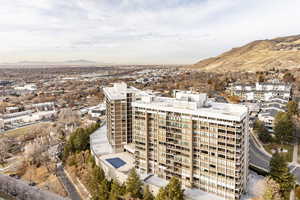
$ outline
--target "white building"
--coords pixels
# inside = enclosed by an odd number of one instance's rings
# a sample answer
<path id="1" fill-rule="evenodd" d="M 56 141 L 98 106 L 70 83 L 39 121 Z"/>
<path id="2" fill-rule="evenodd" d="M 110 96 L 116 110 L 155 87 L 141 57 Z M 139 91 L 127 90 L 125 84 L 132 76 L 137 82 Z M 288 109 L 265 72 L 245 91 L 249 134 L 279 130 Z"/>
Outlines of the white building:
<path id="1" fill-rule="evenodd" d="M 91 117 L 96 118 L 98 118 L 105 115 L 106 109 L 106 105 L 104 104 L 99 104 L 99 105 L 88 108 L 88 113 Z"/>
<path id="2" fill-rule="evenodd" d="M 277 97 L 273 97 L 275 98 L 270 98 L 269 101 L 267 101 L 262 104 L 261 111 L 258 115 L 258 119 L 263 122 L 264 122 L 265 127 L 271 132 L 274 132 L 273 127 L 274 129 L 274 124 L 275 118 L 278 112 L 286 112 L 286 106 L 288 102 L 288 99 Z"/>
<path id="3" fill-rule="evenodd" d="M 177 92 L 175 98 L 171 98 L 151 96 L 143 96 L 141 100 L 137 100 L 132 103 L 133 111 L 133 139 L 135 146 L 135 159 L 136 167 L 141 174 L 153 174 L 158 177 L 167 180 L 174 176 L 178 177 L 185 187 L 196 188 L 215 194 L 225 199 L 239 199 L 246 189 L 248 172 L 249 130 L 249 116 L 247 106 L 224 103 L 218 103 L 209 101 L 206 94 L 193 94 L 189 92 Z"/>
<path id="4" fill-rule="evenodd" d="M 254 86 L 254 84 L 233 84 L 229 87 L 227 89 L 231 95 L 239 96 L 242 100 L 251 101 L 267 101 L 274 97 L 279 97 L 287 99 L 291 99 L 291 93 L 292 87 L 290 84 L 282 83 L 268 83 L 270 82 L 261 83 L 257 82 Z"/>
<path id="5" fill-rule="evenodd" d="M 14 89 L 16 93 L 21 95 L 23 94 L 32 93 L 36 91 L 37 90 L 37 86 L 34 84 L 27 84 L 23 86 L 18 86 L 14 87 Z"/>
<path id="6" fill-rule="evenodd" d="M 36 111 L 46 111 L 55 110 L 55 103 L 53 102 L 45 102 L 41 103 L 38 103 L 29 105 L 25 105 L 25 109 L 28 110 L 32 109 Z"/>
<path id="7" fill-rule="evenodd" d="M 44 119 L 50 119 L 56 115 L 56 111 L 52 110 L 53 111 L 45 111 L 35 112 L 32 110 L 28 110 L 26 111 L 18 112 L 14 113 L 6 114 L 1 115 L 0 118 L 1 119 L 3 128 L 9 129 L 17 127 L 31 123 L 43 120 Z"/>
<path id="8" fill-rule="evenodd" d="M 112 145 L 115 152 L 120 152 L 124 151 L 124 145 L 132 143 L 132 102 L 134 101 L 142 95 L 146 95 L 146 93 L 133 87 L 127 86 L 127 83 L 116 83 L 111 87 L 107 87 L 103 88 L 104 94 L 105 96 L 106 112 L 107 128 L 108 138 L 111 145 Z"/>
<path id="9" fill-rule="evenodd" d="M 101 131 L 106 130 L 106 136 L 100 133 L 91 135 L 91 150 L 96 159 L 97 164 L 102 166 L 109 177 L 118 179 L 122 182 L 126 179 L 129 168 L 135 167 L 140 174 L 145 183 L 150 185 L 151 190 L 157 190 L 161 184 L 157 184 L 158 180 L 164 180 L 160 183 L 167 183 L 170 178 L 174 176 L 179 178 L 189 194 L 195 194 L 194 190 L 203 197 L 208 195 L 211 199 L 234 200 L 239 199 L 246 190 L 249 160 L 249 115 L 248 108 L 242 105 L 214 102 L 208 99 L 206 94 L 198 94 L 182 91 L 177 91 L 174 98 L 160 97 L 153 95 L 147 94 L 123 84 L 119 84 L 104 89 L 106 100 L 107 127 L 102 127 Z M 133 142 L 134 148 L 127 147 Z M 131 142 L 127 139 L 131 136 Z"/>

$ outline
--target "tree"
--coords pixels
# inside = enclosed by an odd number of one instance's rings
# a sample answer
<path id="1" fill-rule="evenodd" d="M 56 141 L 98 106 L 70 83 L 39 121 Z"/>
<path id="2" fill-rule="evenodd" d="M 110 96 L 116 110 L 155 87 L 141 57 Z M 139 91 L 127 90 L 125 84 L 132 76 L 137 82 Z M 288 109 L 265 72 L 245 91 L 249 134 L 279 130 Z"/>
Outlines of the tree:
<path id="1" fill-rule="evenodd" d="M 239 103 L 241 101 L 240 97 L 234 95 L 232 96 L 228 96 L 228 101 L 232 103 Z"/>
<path id="2" fill-rule="evenodd" d="M 66 125 L 78 126 L 80 123 L 80 118 L 81 120 L 80 113 L 77 111 L 73 111 L 72 109 L 66 108 L 67 109 L 62 109 L 59 113 L 58 117 L 58 121 L 59 121 L 65 124 Z"/>
<path id="3" fill-rule="evenodd" d="M 259 82 L 264 82 L 265 80 L 265 76 L 262 74 L 258 75 L 258 79 L 257 77 L 258 81 Z"/>
<path id="4" fill-rule="evenodd" d="M 264 125 L 265 124 L 261 121 L 259 120 L 256 120 L 254 124 L 254 130 L 257 134 L 259 139 L 260 139 L 261 142 L 266 143 L 272 142 L 273 139 L 271 135 Z"/>
<path id="5" fill-rule="evenodd" d="M 281 200 L 282 198 L 280 192 L 280 186 L 276 181 L 269 177 L 268 177 L 264 179 L 264 181 L 265 183 L 262 198 L 263 196 L 263 200 Z"/>
<path id="6" fill-rule="evenodd" d="M 6 162 L 6 158 L 10 155 L 9 151 L 11 143 L 9 139 L 5 137 L 1 139 L 0 140 L 0 164 L 4 164 Z"/>
<path id="7" fill-rule="evenodd" d="M 155 199 L 156 200 L 184 200 L 184 191 L 181 186 L 181 183 L 178 178 L 174 177 L 172 177 L 168 184 L 165 188 L 160 188 L 159 192 Z"/>
<path id="8" fill-rule="evenodd" d="M 161 187 L 159 190 L 159 192 L 156 196 L 155 200 L 166 200 L 166 196 L 167 196 L 165 189 L 166 188 Z"/>
<path id="9" fill-rule="evenodd" d="M 121 195 L 123 194 L 121 194 L 122 190 L 121 185 L 115 180 L 112 181 L 111 189 L 109 197 L 109 200 L 119 200 Z"/>
<path id="10" fill-rule="evenodd" d="M 287 73 L 285 73 L 283 77 L 283 79 L 285 82 L 289 82 L 290 83 L 295 81 L 295 79 L 293 75 L 289 72 Z"/>
<path id="11" fill-rule="evenodd" d="M 100 183 L 105 179 L 105 175 L 103 170 L 101 169 L 103 168 L 101 168 L 96 165 L 92 168 L 91 177 L 90 175 L 89 185 L 93 193 L 97 193 L 99 189 L 99 183 Z"/>
<path id="12" fill-rule="evenodd" d="M 152 194 L 149 189 L 149 186 L 145 186 L 144 188 L 143 195 L 143 200 L 154 200 L 154 196 Z"/>
<path id="13" fill-rule="evenodd" d="M 293 140 L 293 136 L 295 129 L 293 122 L 288 114 L 283 112 L 278 112 L 275 118 L 275 123 L 274 130 L 277 141 L 277 142 L 282 143 L 288 143 L 292 141 Z"/>
<path id="14" fill-rule="evenodd" d="M 142 183 L 139 176 L 138 175 L 134 167 L 132 170 L 131 170 L 126 182 L 126 193 L 130 195 L 130 197 L 135 198 L 142 198 Z"/>
<path id="15" fill-rule="evenodd" d="M 277 151 L 272 157 L 271 161 L 270 162 L 270 177 L 280 185 L 280 194 L 285 198 L 287 198 L 289 194 L 289 192 L 293 189 L 295 182 L 295 180 L 293 176 L 289 171 L 286 160 L 285 160 L 283 156 L 279 155 L 279 154 Z"/>
<path id="16" fill-rule="evenodd" d="M 225 88 L 225 82 L 219 79 L 215 78 L 212 83 L 213 87 L 213 90 L 216 91 L 223 91 Z"/>
<path id="17" fill-rule="evenodd" d="M 181 183 L 178 178 L 174 177 L 172 177 L 169 183 L 166 187 L 166 190 L 167 198 L 171 200 L 183 200 L 184 198 L 184 190 L 182 190 Z"/>
<path id="18" fill-rule="evenodd" d="M 64 148 L 63 160 L 65 161 L 68 157 L 70 155 L 73 153 L 83 151 L 90 149 L 90 143 L 89 136 L 101 125 L 98 123 L 96 123 L 85 129 L 81 128 L 76 129 L 70 136 Z"/>
<path id="19" fill-rule="evenodd" d="M 289 101 L 287 105 L 288 113 L 290 116 L 294 115 L 298 115 L 298 103 L 294 101 Z"/>
<path id="20" fill-rule="evenodd" d="M 99 200 L 108 200 L 110 195 L 110 184 L 108 180 L 106 179 L 104 179 L 100 184 L 99 188 L 98 197 Z"/>

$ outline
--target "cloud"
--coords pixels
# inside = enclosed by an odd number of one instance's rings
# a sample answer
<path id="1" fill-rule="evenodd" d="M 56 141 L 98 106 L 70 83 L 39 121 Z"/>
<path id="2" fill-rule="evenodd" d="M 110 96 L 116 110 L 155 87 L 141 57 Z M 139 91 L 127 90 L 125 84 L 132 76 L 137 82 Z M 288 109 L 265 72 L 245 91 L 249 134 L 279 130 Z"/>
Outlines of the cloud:
<path id="1" fill-rule="evenodd" d="M 37 0 L 33 1 L 21 0 L 12 0 L 2 3 L 0 10 L 1 16 L 0 21 L 0 59 L 4 61 L 31 60 L 60 60 L 84 58 L 104 62 L 129 63 L 193 63 L 199 59 L 215 55 L 236 46 L 257 39 L 262 39 L 299 33 L 300 29 L 298 8 L 300 7 L 300 1 L 296 0 L 255 0 L 251 1 L 237 0 L 153 0 L 72 0 L 65 1 L 53 0 Z"/>

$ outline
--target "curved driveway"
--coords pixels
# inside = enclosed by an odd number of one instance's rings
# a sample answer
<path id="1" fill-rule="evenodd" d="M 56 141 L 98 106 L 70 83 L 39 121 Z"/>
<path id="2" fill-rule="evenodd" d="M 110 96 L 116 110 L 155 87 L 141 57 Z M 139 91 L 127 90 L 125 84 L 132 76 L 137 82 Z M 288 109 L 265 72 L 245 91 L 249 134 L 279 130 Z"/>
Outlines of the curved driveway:
<path id="1" fill-rule="evenodd" d="M 269 162 L 270 164 L 271 157 L 264 152 L 264 151 L 259 148 L 253 137 L 253 136 L 250 135 L 249 140 L 249 153 L 250 165 L 260 168 L 267 172 L 270 170 L 270 167 Z M 289 163 L 289 168 L 291 172 L 295 177 L 297 183 L 300 184 L 300 165 L 296 163 Z"/>
<path id="2" fill-rule="evenodd" d="M 249 153 L 250 165 L 252 165 L 259 168 L 266 170 L 264 171 L 269 171 L 270 167 L 269 165 L 271 158 L 271 157 L 261 150 L 255 142 L 253 136 L 250 135 L 249 140 Z"/>

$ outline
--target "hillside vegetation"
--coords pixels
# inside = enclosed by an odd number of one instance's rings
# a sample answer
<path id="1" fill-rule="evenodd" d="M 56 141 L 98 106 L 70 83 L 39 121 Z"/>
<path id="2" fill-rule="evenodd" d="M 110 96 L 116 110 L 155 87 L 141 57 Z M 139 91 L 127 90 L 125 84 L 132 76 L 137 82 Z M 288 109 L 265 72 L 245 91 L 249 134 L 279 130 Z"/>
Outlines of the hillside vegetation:
<path id="1" fill-rule="evenodd" d="M 269 40 L 260 40 L 252 42 L 241 47 L 235 48 L 220 55 L 212 58 L 205 59 L 193 65 L 187 66 L 184 68 L 191 69 L 197 69 L 207 71 L 217 71 L 221 72 L 225 70 L 226 71 L 262 71 L 275 68 L 276 69 L 291 69 L 300 67 L 300 35 L 295 35 L 297 36 L 282 37 Z"/>

